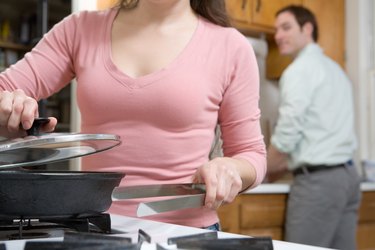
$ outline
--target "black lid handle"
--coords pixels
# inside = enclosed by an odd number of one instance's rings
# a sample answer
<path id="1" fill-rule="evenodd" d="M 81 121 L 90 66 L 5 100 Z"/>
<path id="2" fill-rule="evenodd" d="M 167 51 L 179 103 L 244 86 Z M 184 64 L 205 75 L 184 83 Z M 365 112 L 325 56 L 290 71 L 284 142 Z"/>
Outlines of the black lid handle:
<path id="1" fill-rule="evenodd" d="M 38 117 L 40 118 L 35 118 L 31 128 L 27 130 L 26 131 L 27 135 L 30 136 L 36 136 L 40 135 L 40 130 L 41 126 L 45 125 L 46 124 L 51 120 L 48 118 Z"/>

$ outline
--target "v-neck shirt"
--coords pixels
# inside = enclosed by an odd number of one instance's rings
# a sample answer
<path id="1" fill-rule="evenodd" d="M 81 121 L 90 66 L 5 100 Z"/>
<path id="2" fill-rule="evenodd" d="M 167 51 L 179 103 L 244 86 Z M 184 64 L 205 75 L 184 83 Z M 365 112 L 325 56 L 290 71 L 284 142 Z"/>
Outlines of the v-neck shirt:
<path id="1" fill-rule="evenodd" d="M 204 31 L 204 27 L 201 22 L 202 22 L 201 18 L 198 15 L 198 20 L 197 25 L 193 34 L 189 41 L 180 53 L 170 62 L 162 68 L 151 73 L 142 76 L 136 77 L 132 77 L 127 74 L 117 67 L 112 57 L 113 53 L 111 45 L 112 45 L 111 37 L 113 23 L 116 16 L 116 11 L 112 11 L 112 12 L 109 16 L 109 20 L 108 24 L 106 28 L 104 40 L 105 40 L 103 54 L 103 58 L 105 58 L 105 66 L 117 81 L 118 80 L 128 88 L 141 88 L 159 79 L 164 77 L 174 70 L 174 68 L 179 67 L 189 55 L 193 53 L 199 45 L 199 37 Z"/>

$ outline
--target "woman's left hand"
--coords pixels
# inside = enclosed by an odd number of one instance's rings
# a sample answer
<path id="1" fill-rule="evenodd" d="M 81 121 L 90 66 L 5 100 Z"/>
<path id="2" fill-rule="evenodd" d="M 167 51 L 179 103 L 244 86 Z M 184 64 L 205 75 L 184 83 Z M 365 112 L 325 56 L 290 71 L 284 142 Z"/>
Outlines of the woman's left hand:
<path id="1" fill-rule="evenodd" d="M 242 188 L 242 180 L 239 172 L 237 166 L 237 160 L 232 158 L 224 157 L 219 157 L 213 159 L 197 169 L 197 171 L 194 177 L 194 182 L 199 183 L 205 183 L 206 187 L 206 191 L 205 206 L 209 208 L 216 209 L 223 203 L 229 203 L 233 201 Z"/>

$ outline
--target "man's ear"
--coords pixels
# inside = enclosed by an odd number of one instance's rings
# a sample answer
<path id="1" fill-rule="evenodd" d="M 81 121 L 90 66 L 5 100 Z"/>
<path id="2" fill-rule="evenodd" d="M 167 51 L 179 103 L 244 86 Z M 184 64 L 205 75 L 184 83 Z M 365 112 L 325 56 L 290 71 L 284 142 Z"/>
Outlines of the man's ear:
<path id="1" fill-rule="evenodd" d="M 313 25 L 309 22 L 308 22 L 304 24 L 302 28 L 302 32 L 308 36 L 308 37 L 313 38 Z"/>

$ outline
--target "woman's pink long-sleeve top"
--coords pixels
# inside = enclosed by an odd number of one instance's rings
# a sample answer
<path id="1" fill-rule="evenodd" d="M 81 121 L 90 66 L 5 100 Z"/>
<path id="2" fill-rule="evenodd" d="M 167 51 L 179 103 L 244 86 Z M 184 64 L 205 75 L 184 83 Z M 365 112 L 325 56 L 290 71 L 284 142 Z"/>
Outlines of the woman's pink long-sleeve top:
<path id="1" fill-rule="evenodd" d="M 106 11 L 83 12 L 71 15 L 55 26 L 26 57 L 0 75 L 0 88 L 10 90 L 21 88 L 29 95 L 37 99 L 45 98 L 60 90 L 76 77 L 78 83 L 77 96 L 82 122 L 81 133 L 108 133 L 120 135 L 123 143 L 115 148 L 83 158 L 83 171 L 115 171 L 127 173 L 121 182 L 121 186 L 163 183 L 182 183 L 191 182 L 196 169 L 208 161 L 208 156 L 214 137 L 215 125 L 219 122 L 221 126 L 224 156 L 246 159 L 256 168 L 256 180 L 252 187 L 258 185 L 262 180 L 266 171 L 265 149 L 259 123 L 260 111 L 258 107 L 259 91 L 259 83 L 257 62 L 251 46 L 239 32 L 232 28 L 223 28 L 200 18 L 195 33 L 186 47 L 173 61 L 162 69 L 144 76 L 133 78 L 120 71 L 113 62 L 111 54 L 111 27 L 118 10 L 114 8 Z M 216 211 L 204 208 L 166 213 L 147 217 L 154 220 L 199 227 L 208 226 L 218 221 Z M 132 201 L 114 201 L 109 212 L 134 216 L 138 200 Z"/>

